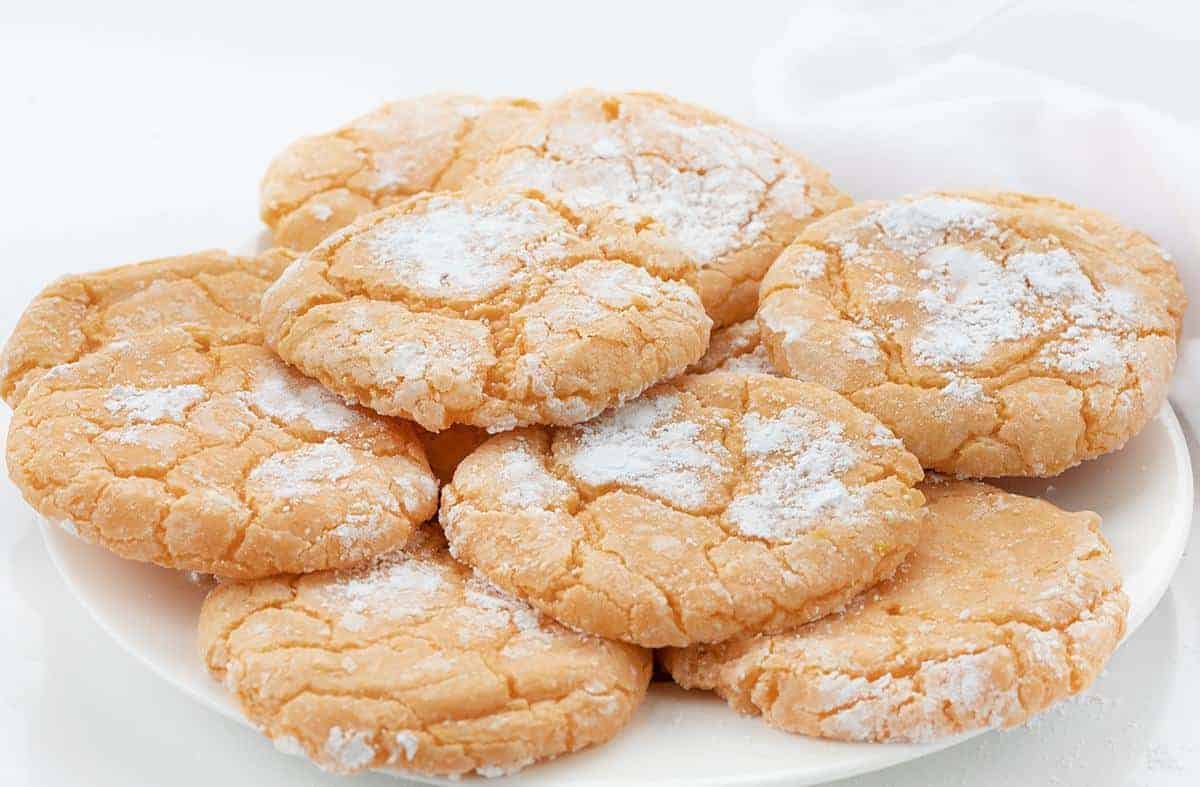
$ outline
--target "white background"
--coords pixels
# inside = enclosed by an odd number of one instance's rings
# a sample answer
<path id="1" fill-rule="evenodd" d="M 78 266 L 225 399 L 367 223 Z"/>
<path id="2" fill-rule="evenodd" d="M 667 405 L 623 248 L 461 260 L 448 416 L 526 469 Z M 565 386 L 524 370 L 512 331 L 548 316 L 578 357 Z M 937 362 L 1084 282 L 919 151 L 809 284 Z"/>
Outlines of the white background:
<path id="1" fill-rule="evenodd" d="M 797 3 L 514 3 L 235 3 L 29 2 L 0 12 L 0 332 L 5 337 L 24 305 L 53 275 L 211 247 L 248 250 L 262 239 L 256 215 L 256 183 L 273 152 L 299 134 L 324 130 L 389 98 L 440 90 L 547 97 L 574 86 L 655 89 L 706 104 L 752 123 L 778 126 L 785 119 L 771 103 L 770 68 L 797 62 L 810 66 L 779 81 L 802 108 L 881 82 L 882 69 L 901 77 L 928 62 L 966 52 L 1003 66 L 1032 70 L 1121 102 L 1145 103 L 1189 132 L 1200 123 L 1200 22 L 1193 2 L 1110 4 L 1092 16 L 1096 3 L 980 3 L 979 26 L 960 1 L 948 21 L 882 7 L 883 31 L 841 50 L 829 46 L 829 14 Z M 322 775 L 179 694 L 113 645 L 58 583 L 30 516 L 0 527 L 0 785 L 259 785 L 324 783 Z M 1155 614 L 1118 654 L 1092 692 L 1025 729 L 987 735 L 921 761 L 849 782 L 855 785 L 1192 785 L 1200 776 L 1200 558 L 1196 534 L 1173 585 Z M 1200 217 L 1142 201 L 1102 206 L 1147 225 L 1163 220 L 1182 269 L 1200 268 L 1190 245 Z M 859 170 L 842 180 L 858 196 L 908 182 L 921 159 L 897 145 L 873 182 Z M 838 177 L 845 149 L 814 132 L 810 148 Z M 772 61 L 771 49 L 783 36 L 789 48 L 812 46 L 817 56 Z M 0 484 L 0 511 L 20 510 L 14 488 Z M 895 42 L 915 32 L 924 37 L 915 51 Z M 1180 412 L 1186 428 L 1200 425 L 1200 411 Z M 1117 149 L 1112 157 L 1136 160 L 1145 151 Z M 1134 176 L 1114 165 L 1112 181 Z M 1085 152 L 1092 138 L 1073 141 Z"/>

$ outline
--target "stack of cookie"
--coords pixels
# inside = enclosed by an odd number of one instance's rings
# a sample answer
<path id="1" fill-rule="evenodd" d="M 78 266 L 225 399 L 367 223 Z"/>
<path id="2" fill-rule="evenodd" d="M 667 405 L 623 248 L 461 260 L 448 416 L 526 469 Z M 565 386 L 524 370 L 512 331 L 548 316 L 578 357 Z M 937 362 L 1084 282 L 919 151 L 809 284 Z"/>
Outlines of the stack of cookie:
<path id="1" fill-rule="evenodd" d="M 578 91 L 550 103 L 440 96 L 393 103 L 334 132 L 293 143 L 266 172 L 262 213 L 281 248 L 247 259 L 211 251 L 62 279 L 30 304 L 4 351 L 0 393 L 15 410 L 8 446 L 8 470 L 30 504 L 48 520 L 128 558 L 218 576 L 198 621 L 203 659 L 279 748 L 341 773 L 380 768 L 440 775 L 497 775 L 611 739 L 632 718 L 651 681 L 653 655 L 680 686 L 707 690 L 787 731 L 848 741 L 922 741 L 977 728 L 1013 726 L 1090 684 L 1123 636 L 1128 605 L 1115 561 L 1094 513 L 1071 513 L 967 478 L 1051 475 L 1121 447 L 1163 405 L 1186 300 L 1169 257 L 1149 239 L 1099 214 L 1054 200 L 1009 193 L 938 193 L 856 205 L 803 157 L 725 118 L 662 96 Z"/>

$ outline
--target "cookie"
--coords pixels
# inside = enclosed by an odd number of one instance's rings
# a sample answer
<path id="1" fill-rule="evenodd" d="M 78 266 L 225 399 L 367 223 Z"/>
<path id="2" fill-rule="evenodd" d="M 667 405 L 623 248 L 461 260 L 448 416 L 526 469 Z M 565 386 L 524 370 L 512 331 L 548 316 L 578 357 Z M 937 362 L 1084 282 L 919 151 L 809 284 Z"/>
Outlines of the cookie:
<path id="1" fill-rule="evenodd" d="M 820 620 L 794 632 L 664 652 L 663 663 L 682 687 L 714 690 L 742 714 L 761 714 L 768 724 L 789 731 L 838 740 L 922 742 L 982 728 L 1011 727 L 1090 685 L 1123 636 L 1128 608 L 1116 562 L 1099 529 L 1099 518 L 1090 512 L 1067 513 L 1046 502 L 1008 493 L 979 482 L 925 484 L 930 516 L 925 536 L 896 576 L 854 602 L 844 613 Z"/>
<path id="2" fill-rule="evenodd" d="M 764 277 L 758 320 L 772 364 L 784 374 L 833 387 L 891 427 L 926 467 L 963 476 L 1052 476 L 1080 462 L 1118 449 L 1153 417 L 1165 400 L 1186 299 L 1169 256 L 1144 235 L 1122 227 L 1104 215 L 1054 200 L 1015 193 L 939 193 L 857 205 L 810 225 Z"/>
<path id="3" fill-rule="evenodd" d="M 454 777 L 471 772 L 486 776 L 506 775 L 533 763 L 607 741 L 627 723 L 645 695 L 651 672 L 651 656 L 646 650 L 569 631 L 494 588 L 451 559 L 434 528 L 422 528 L 406 549 L 356 569 L 218 585 L 206 598 L 200 614 L 199 642 L 207 666 L 236 696 L 246 716 L 284 751 L 309 757 L 323 769 L 344 773 L 373 768 Z"/>
<path id="4" fill-rule="evenodd" d="M 210 281 L 212 302 L 198 298 L 195 313 L 179 309 L 200 278 L 174 278 L 182 263 L 172 260 L 94 274 L 78 285 L 87 298 L 82 301 L 57 294 L 38 298 L 35 319 L 23 319 L 13 343 L 34 347 L 28 339 L 49 326 L 78 326 L 81 338 L 67 348 L 80 359 L 52 367 L 44 354 L 24 376 L 40 374 L 16 406 L 7 443 L 7 469 L 25 498 L 39 513 L 87 541 L 98 543 L 124 557 L 222 576 L 253 577 L 347 566 L 402 545 L 415 526 L 436 512 L 437 486 L 411 425 L 348 406 L 316 383 L 291 370 L 259 344 L 247 341 L 224 344 L 217 339 L 253 338 L 258 330 L 233 311 L 218 310 L 219 319 L 208 323 L 204 310 L 214 303 L 236 304 L 245 292 L 225 292 Z M 273 261 L 241 264 L 248 278 L 262 283 L 275 268 Z M 138 324 L 153 328 L 90 349 L 95 342 Z M 132 289 L 106 285 L 139 277 L 142 284 Z M 230 274 L 215 281 L 240 285 L 247 280 Z M 183 327 L 168 327 L 173 314 Z"/>
<path id="5" fill-rule="evenodd" d="M 693 287 L 693 262 L 655 234 L 603 223 L 576 224 L 534 197 L 478 192 L 422 195 L 365 217 L 298 260 L 265 294 L 262 311 L 268 343 L 288 362 L 343 396 L 385 414 L 411 419 L 432 432 L 458 423 L 498 431 L 534 423 L 571 424 L 591 418 L 607 407 L 681 371 L 704 354 L 711 324 Z"/>
<path id="6" fill-rule="evenodd" d="M 485 430 L 463 425 L 454 425 L 441 432 L 429 432 L 422 429 L 418 430 L 418 435 L 431 469 L 441 484 L 449 483 L 455 470 L 461 461 L 487 440 L 490 435 Z"/>
<path id="7" fill-rule="evenodd" d="M 440 94 L 390 102 L 336 130 L 295 141 L 270 163 L 260 188 L 261 215 L 279 245 L 298 250 L 308 250 L 335 231 L 351 223 L 355 218 L 419 192 L 453 188 L 473 166 L 473 158 L 491 149 L 512 133 L 514 127 L 537 114 L 537 103 L 520 99 L 489 99 L 453 94 Z"/>
<path id="8" fill-rule="evenodd" d="M 45 288 L 22 314 L 0 357 L 0 395 L 15 409 L 31 385 L 51 368 L 75 361 L 108 342 L 138 333 L 151 332 L 174 326 L 185 329 L 208 344 L 262 343 L 262 332 L 256 319 L 262 294 L 295 257 L 286 251 L 272 250 L 254 258 L 236 257 L 216 249 L 194 254 L 145 262 L 86 274 L 66 276 Z"/>
<path id="9" fill-rule="evenodd" d="M 712 331 L 708 349 L 703 357 L 689 368 L 689 373 L 706 373 L 716 371 L 767 374 L 776 374 L 768 356 L 765 347 L 760 340 L 760 332 L 756 321 L 751 319 Z"/>
<path id="10" fill-rule="evenodd" d="M 645 93 L 610 94 L 583 89 L 545 106 L 543 113 L 524 125 L 505 143 L 476 155 L 479 165 L 465 178 L 467 184 L 537 191 L 581 221 L 618 220 L 638 227 L 651 226 L 671 236 L 700 265 L 699 288 L 704 304 L 718 327 L 753 317 L 759 281 L 775 258 L 809 221 L 851 202 L 831 185 L 827 173 L 766 136 L 712 112 L 664 96 Z"/>
<path id="11" fill-rule="evenodd" d="M 863 589 L 892 574 L 916 542 L 923 511 L 921 494 L 913 488 L 923 475 L 917 462 L 880 423 L 828 389 L 778 377 L 718 373 L 677 379 L 576 428 L 521 430 L 492 438 L 462 462 L 443 492 L 439 516 L 454 554 L 500 586 L 572 628 L 650 647 L 719 641 L 740 634 L 789 628 L 834 611 Z"/>

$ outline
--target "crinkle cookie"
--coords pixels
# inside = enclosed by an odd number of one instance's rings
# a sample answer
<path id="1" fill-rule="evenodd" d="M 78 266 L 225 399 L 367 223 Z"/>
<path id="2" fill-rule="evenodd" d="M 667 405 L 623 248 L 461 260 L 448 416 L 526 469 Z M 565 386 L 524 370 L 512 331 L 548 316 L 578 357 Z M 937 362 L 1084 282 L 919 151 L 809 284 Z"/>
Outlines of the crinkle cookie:
<path id="1" fill-rule="evenodd" d="M 235 257 L 217 249 L 61 278 L 40 293 L 21 316 L 0 357 L 0 394 L 9 405 L 15 408 L 30 387 L 50 368 L 77 360 L 108 342 L 130 335 L 173 327 L 184 328 L 206 344 L 261 343 L 263 335 L 257 321 L 259 302 L 264 291 L 295 257 L 287 251 L 273 250 L 253 258 Z"/>
<path id="2" fill-rule="evenodd" d="M 923 477 L 918 463 L 877 420 L 825 388 L 777 377 L 716 373 L 669 382 L 587 424 L 567 429 L 526 429 L 494 437 L 463 461 L 443 493 L 439 517 L 455 555 L 507 590 L 572 628 L 651 647 L 718 641 L 740 634 L 785 629 L 838 610 L 854 595 L 893 573 L 916 542 L 923 513 L 921 494 L 912 487 Z"/>
<path id="3" fill-rule="evenodd" d="M 423 527 L 406 548 L 357 569 L 218 585 L 205 600 L 199 619 L 200 644 L 207 667 L 234 692 L 247 717 L 283 751 L 309 757 L 322 768 L 344 774 L 370 768 L 455 777 L 470 772 L 485 776 L 505 775 L 537 762 L 609 740 L 628 722 L 645 695 L 651 672 L 650 654 L 645 650 L 568 631 L 478 578 L 450 558 L 438 533 Z"/>
<path id="4" fill-rule="evenodd" d="M 473 166 L 474 157 L 485 153 L 510 135 L 517 125 L 535 116 L 538 106 L 524 99 L 489 99 L 453 94 L 436 94 L 388 103 L 332 132 L 296 140 L 271 162 L 261 184 L 261 215 L 279 245 L 305 251 L 361 215 L 423 191 L 453 188 Z"/>
<path id="5" fill-rule="evenodd" d="M 586 221 L 615 219 L 640 228 L 650 226 L 671 236 L 700 265 L 699 286 L 703 302 L 718 327 L 754 316 L 759 281 L 772 262 L 808 221 L 851 203 L 831 185 L 827 173 L 768 137 L 710 111 L 663 96 L 645 93 L 609 94 L 583 89 L 551 103 L 502 145 L 476 155 L 479 164 L 465 182 L 521 190 L 536 190 L 561 208 Z"/>
<path id="6" fill-rule="evenodd" d="M 704 356 L 689 368 L 689 373 L 706 373 L 716 371 L 769 374 L 776 374 L 760 338 L 760 332 L 756 321 L 752 319 L 714 330 L 712 333 L 709 346 Z"/>
<path id="7" fill-rule="evenodd" d="M 87 541 L 98 543 L 124 557 L 217 575 L 246 578 L 351 565 L 403 544 L 415 525 L 436 513 L 437 485 L 411 425 L 350 407 L 312 381 L 292 371 L 259 345 L 243 344 L 207 347 L 179 328 L 122 339 L 43 376 L 16 409 L 7 443 L 8 472 L 26 499 L 39 513 Z"/>
<path id="8" fill-rule="evenodd" d="M 773 365 L 788 376 L 832 386 L 891 427 L 926 467 L 963 476 L 1054 475 L 1086 459 L 1119 449 L 1164 403 L 1186 299 L 1168 254 L 1144 235 L 1122 227 L 1104 215 L 1054 200 L 1015 193 L 937 193 L 854 206 L 810 225 L 776 263 L 763 281 L 758 321 Z"/>
<path id="9" fill-rule="evenodd" d="M 571 424 L 581 422 L 660 380 L 676 376 L 705 352 L 711 324 L 691 283 L 695 272 L 692 262 L 658 235 L 618 225 L 576 223 L 534 198 L 510 194 L 477 192 L 423 195 L 367 216 L 299 259 L 265 294 L 262 311 L 268 343 L 288 362 L 340 394 L 384 414 L 408 418 L 435 432 L 457 423 L 498 431 L 532 423 Z"/>
<path id="10" fill-rule="evenodd" d="M 255 263 L 187 258 L 144 264 L 63 280 L 37 299 L 20 324 L 9 347 L 37 348 L 57 325 L 73 341 L 59 355 L 23 351 L 25 379 L 37 372 L 37 383 L 10 387 L 24 392 L 14 414 L 7 443 L 8 473 L 35 510 L 86 540 L 99 543 L 124 557 L 225 576 L 247 577 L 347 566 L 403 544 L 414 527 L 436 511 L 437 486 L 412 427 L 347 405 L 314 382 L 289 369 L 253 339 L 261 338 L 244 298 L 279 269 L 275 259 Z"/>
<path id="11" fill-rule="evenodd" d="M 1066 513 L 1043 501 L 1014 495 L 981 483 L 955 482 L 924 485 L 930 513 L 926 534 L 897 576 L 861 597 L 844 612 L 790 633 L 665 652 L 663 662 L 684 688 L 713 689 L 741 713 L 762 715 L 768 724 L 789 731 L 839 740 L 922 742 L 981 728 L 1014 726 L 1092 683 L 1123 636 L 1128 608 L 1116 562 L 1099 529 L 1099 518 L 1090 512 Z"/>

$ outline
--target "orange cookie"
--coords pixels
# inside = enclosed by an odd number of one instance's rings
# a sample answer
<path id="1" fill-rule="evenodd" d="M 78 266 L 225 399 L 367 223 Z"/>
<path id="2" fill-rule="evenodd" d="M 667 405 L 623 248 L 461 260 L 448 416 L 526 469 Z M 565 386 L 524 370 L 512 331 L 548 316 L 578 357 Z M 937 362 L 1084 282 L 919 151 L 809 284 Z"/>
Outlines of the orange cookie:
<path id="1" fill-rule="evenodd" d="M 451 559 L 440 536 L 432 527 L 419 530 L 406 548 L 358 569 L 217 585 L 204 602 L 200 617 L 200 646 L 209 669 L 234 693 L 248 718 L 286 752 L 308 757 L 324 769 L 345 774 L 369 768 L 455 777 L 472 772 L 485 776 L 507 775 L 531 764 L 609 740 L 626 725 L 645 695 L 651 672 L 651 654 L 641 649 L 576 633 L 542 618 L 526 605 L 502 594 Z"/>
<path id="2" fill-rule="evenodd" d="M 753 317 L 759 281 L 772 262 L 810 220 L 850 204 L 850 199 L 830 185 L 829 176 L 799 155 L 762 134 L 712 112 L 664 96 L 645 93 L 608 94 L 581 89 L 545 106 L 543 112 L 518 128 L 518 133 L 499 147 L 491 146 L 474 157 L 479 162 L 465 183 L 525 191 L 534 190 L 582 221 L 619 221 L 639 228 L 649 226 L 670 235 L 700 267 L 699 288 L 703 303 L 718 327 Z"/>
<path id="3" fill-rule="evenodd" d="M 696 273 L 691 261 L 655 234 L 607 224 L 578 225 L 537 199 L 510 193 L 426 194 L 367 216 L 295 262 L 262 299 L 268 343 L 289 363 L 341 395 L 384 414 L 411 419 L 433 432 L 461 423 L 494 431 L 537 423 L 569 424 L 581 422 L 659 381 L 677 375 L 704 353 L 711 325 L 691 284 Z"/>
<path id="4" fill-rule="evenodd" d="M 1156 413 L 1164 401 L 1173 366 L 1185 299 L 1178 276 L 1166 253 L 1145 236 L 1122 227 L 1104 215 L 1053 200 L 1006 193 L 937 193 L 887 202 L 864 203 L 836 213 L 808 227 L 764 277 L 758 320 L 767 352 L 779 372 L 834 388 L 890 426 L 927 468 L 965 476 L 1052 476 L 1082 461 L 1118 449 Z"/>
<path id="5" fill-rule="evenodd" d="M 736 635 L 789 628 L 835 611 L 863 589 L 891 575 L 915 543 L 923 513 L 921 494 L 912 487 L 923 477 L 917 462 L 879 422 L 836 394 L 818 386 L 770 376 L 717 373 L 676 379 L 586 424 L 572 428 L 520 430 L 493 438 L 464 460 L 443 492 L 439 518 L 455 555 L 507 590 L 570 627 L 651 647 L 719 641 Z"/>
<path id="6" fill-rule="evenodd" d="M 361 215 L 393 203 L 418 192 L 452 188 L 473 168 L 473 161 L 511 135 L 516 127 L 536 115 L 537 104 L 523 99 L 488 99 L 452 94 L 437 94 L 388 103 L 335 131 L 295 141 L 271 162 L 261 184 L 261 215 L 279 245 L 299 250 L 308 250 Z"/>
<path id="7" fill-rule="evenodd" d="M 9 474 L 28 502 L 44 516 L 86 540 L 98 543 L 124 557 L 223 576 L 254 577 L 351 565 L 402 545 L 414 527 L 436 511 L 437 485 L 411 425 L 349 406 L 314 382 L 295 373 L 255 341 L 259 332 L 251 318 L 237 314 L 248 281 L 264 285 L 278 268 L 275 260 L 255 261 L 200 255 L 99 272 L 58 282 L 35 301 L 13 335 L 7 357 L 25 360 L 12 368 L 10 391 L 21 392 L 6 445 Z M 72 339 L 57 350 L 40 352 L 56 328 Z"/>
<path id="8" fill-rule="evenodd" d="M 1123 636 L 1128 608 L 1117 566 L 1094 513 L 1066 513 L 1043 501 L 1014 495 L 981 483 L 955 482 L 923 485 L 929 508 L 927 531 L 910 558 L 893 579 L 864 594 L 842 613 L 813 623 L 794 632 L 664 652 L 664 665 L 684 688 L 713 689 L 741 713 L 762 714 L 768 724 L 789 731 L 839 740 L 924 742 L 976 729 L 1017 725 L 1068 696 L 1084 690 L 1095 679 Z"/>

